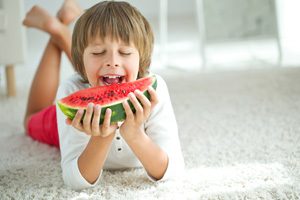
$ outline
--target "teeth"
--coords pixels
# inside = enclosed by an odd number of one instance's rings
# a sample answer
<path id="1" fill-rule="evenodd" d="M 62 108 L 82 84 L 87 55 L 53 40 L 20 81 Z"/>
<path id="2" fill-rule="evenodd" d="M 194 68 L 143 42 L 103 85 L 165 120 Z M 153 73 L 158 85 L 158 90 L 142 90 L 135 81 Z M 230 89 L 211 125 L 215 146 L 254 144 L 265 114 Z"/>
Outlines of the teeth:
<path id="1" fill-rule="evenodd" d="M 123 82 L 124 78 L 124 76 L 122 75 L 103 75 L 100 81 L 103 82 L 104 85 L 119 84 Z"/>
<path id="2" fill-rule="evenodd" d="M 121 76 L 107 75 L 109 76 L 103 76 L 106 78 L 120 78 Z"/>

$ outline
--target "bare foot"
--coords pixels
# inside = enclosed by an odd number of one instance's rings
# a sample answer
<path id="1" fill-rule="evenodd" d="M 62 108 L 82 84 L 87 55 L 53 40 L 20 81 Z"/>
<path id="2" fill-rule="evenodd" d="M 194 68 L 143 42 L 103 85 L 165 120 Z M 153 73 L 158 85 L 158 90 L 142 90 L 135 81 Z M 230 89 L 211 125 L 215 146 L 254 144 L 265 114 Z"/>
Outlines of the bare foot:
<path id="1" fill-rule="evenodd" d="M 51 38 L 51 41 L 67 54 L 67 56 L 71 59 L 70 53 L 71 45 L 71 34 L 67 26 L 61 23 L 57 18 L 50 15 L 47 11 L 42 8 L 38 6 L 34 6 L 26 15 L 25 20 L 24 18 L 23 24 L 28 27 L 35 28 L 39 29 L 50 34 Z"/>
<path id="2" fill-rule="evenodd" d="M 46 32 L 52 35 L 56 35 L 58 34 L 62 24 L 54 17 L 50 15 L 47 11 L 40 7 L 35 5 L 31 9 L 26 15 L 25 19 L 23 21 L 23 25 L 28 26 L 26 27 L 36 28 Z"/>
<path id="3" fill-rule="evenodd" d="M 75 0 L 64 0 L 64 2 L 62 6 L 59 11 L 58 10 L 57 16 L 63 24 L 67 25 L 69 24 L 75 19 L 82 14 L 83 10 L 82 9 L 77 3 Z"/>

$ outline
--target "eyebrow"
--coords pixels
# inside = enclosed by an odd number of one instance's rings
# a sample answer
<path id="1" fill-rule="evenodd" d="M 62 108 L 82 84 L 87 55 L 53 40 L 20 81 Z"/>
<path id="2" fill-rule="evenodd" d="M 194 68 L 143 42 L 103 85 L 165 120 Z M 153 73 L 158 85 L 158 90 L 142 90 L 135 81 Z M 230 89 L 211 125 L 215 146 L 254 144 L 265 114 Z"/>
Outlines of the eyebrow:
<path id="1" fill-rule="evenodd" d="M 106 45 L 103 43 L 95 42 L 93 42 L 88 45 L 93 48 L 96 47 L 102 47 Z M 135 48 L 135 47 L 129 44 L 122 43 L 118 45 L 120 46 L 118 47 L 123 48 L 132 48 L 130 49 L 134 48 Z"/>
<path id="2" fill-rule="evenodd" d="M 90 43 L 89 44 L 89 45 L 94 47 L 99 46 L 103 46 L 105 44 L 97 42 L 92 42 Z"/>

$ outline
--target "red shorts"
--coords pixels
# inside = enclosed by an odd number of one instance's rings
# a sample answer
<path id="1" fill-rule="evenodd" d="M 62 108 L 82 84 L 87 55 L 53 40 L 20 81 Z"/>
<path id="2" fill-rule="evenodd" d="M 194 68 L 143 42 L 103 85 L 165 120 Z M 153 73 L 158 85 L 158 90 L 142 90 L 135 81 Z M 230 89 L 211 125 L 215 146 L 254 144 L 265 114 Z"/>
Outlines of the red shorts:
<path id="1" fill-rule="evenodd" d="M 57 125 L 56 108 L 55 104 L 46 108 L 37 113 L 34 114 L 29 118 L 27 126 L 27 132 L 30 137 L 40 142 L 59 148 L 59 141 Z"/>

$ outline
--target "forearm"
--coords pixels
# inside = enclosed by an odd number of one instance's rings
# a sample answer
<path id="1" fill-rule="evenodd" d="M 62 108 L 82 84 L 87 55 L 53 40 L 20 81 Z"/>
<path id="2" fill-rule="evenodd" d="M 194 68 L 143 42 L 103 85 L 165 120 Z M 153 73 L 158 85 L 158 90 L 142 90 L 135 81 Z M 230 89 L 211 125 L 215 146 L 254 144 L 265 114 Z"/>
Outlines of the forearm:
<path id="1" fill-rule="evenodd" d="M 104 138 L 102 137 L 92 136 L 88 144 L 85 149 L 80 156 L 78 160 L 78 166 L 81 173 L 84 178 L 91 184 L 95 182 L 99 176 L 100 173 L 102 169 L 108 153 L 111 144 L 114 137 L 114 133 Z"/>
<path id="2" fill-rule="evenodd" d="M 146 170 L 149 175 L 158 180 L 162 178 L 168 166 L 168 155 L 156 144 L 146 135 L 144 131 L 140 130 L 138 131 L 140 131 L 136 136 L 134 139 L 128 139 L 127 141 L 125 137 L 125 139 L 127 143 L 138 158 Z"/>

